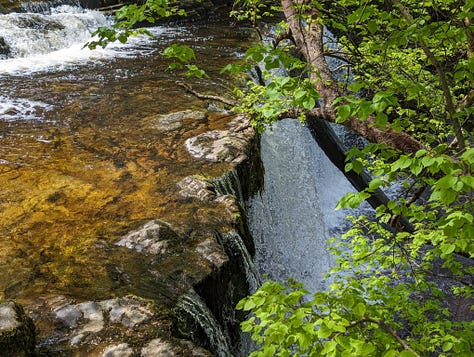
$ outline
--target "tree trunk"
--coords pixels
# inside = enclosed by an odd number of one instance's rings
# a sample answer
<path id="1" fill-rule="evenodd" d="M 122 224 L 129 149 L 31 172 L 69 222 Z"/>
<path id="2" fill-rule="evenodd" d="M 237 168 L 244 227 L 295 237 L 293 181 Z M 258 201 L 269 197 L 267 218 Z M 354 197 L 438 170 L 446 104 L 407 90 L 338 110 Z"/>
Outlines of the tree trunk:
<path id="1" fill-rule="evenodd" d="M 336 118 L 335 108 L 333 104 L 335 99 L 345 94 L 343 90 L 339 87 L 338 82 L 332 75 L 324 55 L 323 38 L 323 27 L 318 20 L 318 10 L 313 6 L 302 6 L 307 4 L 304 0 L 282 0 L 282 8 L 288 24 L 291 35 L 298 49 L 304 57 L 310 68 L 310 79 L 318 92 L 322 101 L 322 106 L 308 115 L 313 116 L 330 121 L 335 122 Z M 406 133 L 402 132 L 397 132 L 388 128 L 380 128 L 376 126 L 373 117 L 363 121 L 355 117 L 345 120 L 344 125 L 365 138 L 371 142 L 383 143 L 400 150 L 412 153 L 424 147 L 421 143 Z"/>

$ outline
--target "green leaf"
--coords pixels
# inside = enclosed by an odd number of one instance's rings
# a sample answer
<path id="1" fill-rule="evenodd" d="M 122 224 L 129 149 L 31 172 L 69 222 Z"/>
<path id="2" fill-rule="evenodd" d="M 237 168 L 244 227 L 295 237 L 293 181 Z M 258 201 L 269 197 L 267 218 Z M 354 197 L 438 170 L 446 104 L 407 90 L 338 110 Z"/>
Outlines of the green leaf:
<path id="1" fill-rule="evenodd" d="M 388 120 L 388 116 L 384 113 L 383 112 L 379 112 L 376 114 L 375 121 L 377 126 L 379 127 L 383 127 L 387 124 Z"/>
<path id="2" fill-rule="evenodd" d="M 355 305 L 352 311 L 356 316 L 356 317 L 360 318 L 364 317 L 364 316 L 366 312 L 366 308 L 365 304 L 361 303 L 359 303 Z"/>
<path id="3" fill-rule="evenodd" d="M 444 343 L 442 347 L 443 352 L 447 352 L 451 350 L 453 348 L 454 344 L 452 342 L 448 341 Z"/>
<path id="4" fill-rule="evenodd" d="M 367 25 L 370 33 L 373 34 L 375 34 L 378 30 L 378 25 L 376 21 L 372 20 L 370 20 Z"/>
<path id="5" fill-rule="evenodd" d="M 337 107 L 337 117 L 336 122 L 341 123 L 342 123 L 350 117 L 352 110 L 351 106 L 347 105 L 342 105 Z"/>
<path id="6" fill-rule="evenodd" d="M 399 170 L 404 169 L 408 167 L 412 164 L 413 160 L 413 159 L 405 155 L 402 155 L 400 158 L 391 165 L 391 171 L 394 172 Z"/>
<path id="7" fill-rule="evenodd" d="M 317 332 L 319 338 L 325 338 L 329 337 L 332 333 L 333 331 L 330 329 L 329 329 L 327 325 L 323 322 L 320 326 L 319 330 Z"/>

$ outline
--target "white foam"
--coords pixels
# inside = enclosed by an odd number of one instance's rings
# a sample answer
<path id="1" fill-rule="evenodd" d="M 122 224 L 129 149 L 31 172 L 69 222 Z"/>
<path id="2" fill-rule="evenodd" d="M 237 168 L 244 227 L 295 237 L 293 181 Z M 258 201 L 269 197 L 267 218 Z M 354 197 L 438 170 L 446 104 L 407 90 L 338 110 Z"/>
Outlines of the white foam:
<path id="1" fill-rule="evenodd" d="M 64 5 L 51 10 L 50 15 L 28 13 L 24 14 L 14 14 L 0 15 L 0 36 L 10 48 L 9 58 L 0 60 L 0 75 L 27 75 L 35 72 L 64 70 L 74 66 L 88 64 L 92 62 L 117 57 L 129 57 L 148 53 L 146 48 L 139 48 L 151 40 L 145 35 L 130 38 L 127 44 L 117 42 L 111 44 L 105 49 L 99 47 L 92 51 L 83 45 L 92 40 L 91 33 L 101 26 L 111 25 L 111 21 L 98 11 L 86 10 L 76 7 Z M 155 36 L 170 30 L 163 27 L 155 27 L 148 30 Z"/>
<path id="2" fill-rule="evenodd" d="M 44 113 L 48 111 L 53 109 L 53 106 L 43 102 L 37 101 L 21 98 L 12 98 L 4 96 L 0 96 L 0 120 L 8 121 L 19 120 L 40 120 L 44 119 Z"/>

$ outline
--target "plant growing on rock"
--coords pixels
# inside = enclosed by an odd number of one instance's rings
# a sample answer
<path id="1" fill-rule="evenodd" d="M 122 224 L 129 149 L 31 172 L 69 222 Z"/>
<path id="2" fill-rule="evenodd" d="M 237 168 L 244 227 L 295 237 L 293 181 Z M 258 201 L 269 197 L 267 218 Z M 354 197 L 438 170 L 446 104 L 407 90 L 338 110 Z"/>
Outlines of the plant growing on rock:
<path id="1" fill-rule="evenodd" d="M 418 356 L 441 355 L 471 356 L 473 352 L 474 326 L 472 309 L 474 264 L 474 149 L 473 145 L 474 113 L 474 26 L 474 0 L 346 0 L 326 1 L 282 0 L 279 7 L 272 10 L 284 15 L 272 44 L 260 44 L 247 50 L 244 64 L 230 64 L 223 70 L 234 74 L 255 65 L 259 67 L 265 80 L 234 90 L 238 100 L 233 110 L 249 114 L 254 126 L 261 130 L 279 118 L 292 117 L 305 121 L 317 118 L 342 124 L 371 142 L 363 149 L 352 148 L 347 155 L 346 169 L 358 173 L 367 170 L 373 177 L 367 188 L 357 193 L 348 193 L 336 208 L 356 207 L 380 188 L 401 182 L 403 187 L 398 196 L 377 207 L 375 218 L 352 217 L 352 228 L 340 239 L 332 240 L 332 251 L 337 257 L 336 265 L 329 274 L 333 282 L 328 291 L 318 292 L 311 299 L 300 284 L 268 281 L 254 294 L 241 301 L 237 307 L 250 313 L 250 318 L 241 325 L 260 346 L 251 356 Z M 236 1 L 234 13 L 256 26 L 261 16 L 267 15 L 268 3 L 257 0 Z M 339 59 L 338 67 L 328 66 L 328 57 Z M 188 53 L 186 60 L 193 58 L 189 51 L 176 47 L 181 53 Z M 325 36 L 329 28 L 335 35 Z"/>

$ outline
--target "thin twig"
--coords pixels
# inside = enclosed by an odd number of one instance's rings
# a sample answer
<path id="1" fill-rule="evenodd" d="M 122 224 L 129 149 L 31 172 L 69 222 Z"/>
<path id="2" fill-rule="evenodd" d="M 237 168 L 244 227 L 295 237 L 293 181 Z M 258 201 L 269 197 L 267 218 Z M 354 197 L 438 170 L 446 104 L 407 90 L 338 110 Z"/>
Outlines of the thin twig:
<path id="1" fill-rule="evenodd" d="M 212 95 L 208 95 L 196 92 L 189 84 L 183 82 L 177 81 L 176 84 L 181 87 L 185 89 L 188 92 L 198 98 L 204 100 L 210 100 L 220 102 L 227 105 L 232 106 L 236 106 L 237 104 L 236 102 L 230 99 L 219 96 Z"/>

